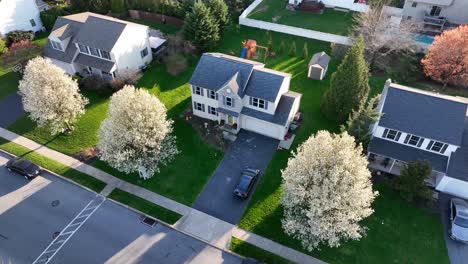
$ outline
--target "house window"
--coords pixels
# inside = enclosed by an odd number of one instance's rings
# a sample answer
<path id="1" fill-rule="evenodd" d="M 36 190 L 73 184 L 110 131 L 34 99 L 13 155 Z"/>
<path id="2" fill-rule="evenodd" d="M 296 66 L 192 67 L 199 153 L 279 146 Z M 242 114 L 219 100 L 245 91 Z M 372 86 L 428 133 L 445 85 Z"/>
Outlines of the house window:
<path id="1" fill-rule="evenodd" d="M 194 89 L 194 93 L 198 95 L 202 95 L 202 88 L 197 86 L 195 86 Z"/>
<path id="2" fill-rule="evenodd" d="M 395 141 L 398 141 L 401 135 L 401 132 L 397 132 L 399 131 L 389 129 L 385 129 L 383 134 L 382 137 L 388 139 Z"/>
<path id="3" fill-rule="evenodd" d="M 413 2 L 412 5 L 413 8 L 417 7 L 417 2 Z"/>
<path id="4" fill-rule="evenodd" d="M 256 98 L 252 98 L 252 105 L 259 108 L 266 109 L 266 104 L 265 100 Z"/>
<path id="5" fill-rule="evenodd" d="M 407 15 L 406 20 L 411 20 L 412 18 L 412 16 L 408 16 Z"/>
<path id="6" fill-rule="evenodd" d="M 198 103 L 199 102 L 194 102 L 194 108 L 198 111 L 202 111 L 203 113 L 205 108 L 204 104 Z"/>
<path id="7" fill-rule="evenodd" d="M 30 19 L 30 23 L 32 27 L 35 27 L 36 25 L 36 23 L 34 19 Z"/>
<path id="8" fill-rule="evenodd" d="M 440 142 L 431 140 L 428 145 L 426 149 L 429 150 L 437 152 L 442 154 L 445 153 L 446 149 L 448 148 L 448 144 L 447 144 Z"/>
<path id="9" fill-rule="evenodd" d="M 109 52 L 101 50 L 100 51 L 101 57 L 108 60 L 112 60 L 111 59 Z"/>
<path id="10" fill-rule="evenodd" d="M 208 107 L 208 113 L 212 115 L 216 115 L 217 116 L 218 115 L 216 109 L 216 108 L 209 106 Z"/>
<path id="11" fill-rule="evenodd" d="M 437 6 L 432 6 L 432 8 L 430 12 L 430 15 L 433 16 L 439 16 L 441 11 L 441 7 Z"/>
<path id="12" fill-rule="evenodd" d="M 210 90 L 208 94 L 208 97 L 212 99 L 217 99 L 217 95 L 215 91 Z"/>
<path id="13" fill-rule="evenodd" d="M 89 52 L 87 46 L 80 44 L 78 44 L 78 47 L 81 53 L 89 54 Z"/>
<path id="14" fill-rule="evenodd" d="M 91 47 L 89 47 L 89 48 L 91 55 L 95 56 L 100 57 L 100 55 L 98 49 Z"/>
<path id="15" fill-rule="evenodd" d="M 231 97 L 225 97 L 225 105 L 232 107 L 233 106 L 233 102 Z"/>
<path id="16" fill-rule="evenodd" d="M 62 46 L 60 42 L 54 41 L 51 40 L 51 44 L 54 49 L 58 50 L 63 51 Z"/>
<path id="17" fill-rule="evenodd" d="M 421 146 L 424 140 L 424 138 L 418 136 L 412 135 L 407 135 L 404 142 L 406 144 L 419 147 Z"/>
<path id="18" fill-rule="evenodd" d="M 147 56 L 148 54 L 148 49 L 146 47 L 140 52 L 141 54 L 141 58 L 143 58 Z"/>

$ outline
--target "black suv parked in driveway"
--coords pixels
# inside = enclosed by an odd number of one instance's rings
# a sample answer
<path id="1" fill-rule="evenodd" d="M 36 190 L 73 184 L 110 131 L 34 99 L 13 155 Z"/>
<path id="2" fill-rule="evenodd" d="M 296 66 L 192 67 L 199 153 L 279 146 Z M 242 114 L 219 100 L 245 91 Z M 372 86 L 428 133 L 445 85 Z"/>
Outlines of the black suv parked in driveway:
<path id="1" fill-rule="evenodd" d="M 238 184 L 234 190 L 234 195 L 242 199 L 246 199 L 251 191 L 256 181 L 260 171 L 256 169 L 247 168 L 242 171 L 241 176 L 241 177 Z"/>
<path id="2" fill-rule="evenodd" d="M 8 161 L 6 165 L 7 169 L 11 171 L 15 172 L 23 176 L 27 179 L 32 179 L 38 176 L 42 171 L 42 169 L 37 165 L 27 160 L 16 158 L 18 159 L 13 159 Z"/>

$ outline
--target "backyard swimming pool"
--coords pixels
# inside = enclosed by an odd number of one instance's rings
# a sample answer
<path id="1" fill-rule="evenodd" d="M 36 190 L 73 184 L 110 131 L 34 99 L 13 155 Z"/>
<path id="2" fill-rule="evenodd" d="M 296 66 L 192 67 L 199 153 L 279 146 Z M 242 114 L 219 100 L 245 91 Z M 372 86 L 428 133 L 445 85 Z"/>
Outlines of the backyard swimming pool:
<path id="1" fill-rule="evenodd" d="M 429 45 L 433 43 L 434 39 L 434 37 L 433 36 L 423 35 L 416 35 L 415 38 L 416 41 L 427 44 Z"/>

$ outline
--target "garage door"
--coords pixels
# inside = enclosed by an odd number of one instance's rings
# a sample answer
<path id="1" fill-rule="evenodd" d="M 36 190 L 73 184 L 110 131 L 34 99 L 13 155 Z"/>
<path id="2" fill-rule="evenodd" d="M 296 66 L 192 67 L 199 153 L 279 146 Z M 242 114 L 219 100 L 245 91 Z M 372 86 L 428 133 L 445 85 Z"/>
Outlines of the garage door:
<path id="1" fill-rule="evenodd" d="M 282 126 L 277 125 L 266 122 L 263 121 L 258 119 L 247 117 L 244 116 L 244 124 L 243 128 L 247 130 L 251 131 L 267 136 L 279 139 L 282 139 L 283 135 L 282 130 L 283 130 Z"/>
<path id="2" fill-rule="evenodd" d="M 439 183 L 436 188 L 439 191 L 463 198 L 468 199 L 468 183 L 457 179 L 446 176 L 444 176 Z"/>

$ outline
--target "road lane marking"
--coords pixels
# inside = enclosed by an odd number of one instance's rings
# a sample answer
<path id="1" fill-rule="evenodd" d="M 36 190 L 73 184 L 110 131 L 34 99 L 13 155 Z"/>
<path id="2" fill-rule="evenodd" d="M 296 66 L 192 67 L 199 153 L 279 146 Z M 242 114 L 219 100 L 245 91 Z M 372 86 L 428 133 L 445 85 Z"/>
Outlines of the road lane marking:
<path id="1" fill-rule="evenodd" d="M 46 264 L 50 262 L 50 261 L 66 243 L 80 228 L 99 208 L 104 202 L 107 199 L 101 195 L 96 195 L 96 197 L 87 204 L 60 233 L 47 247 L 36 259 L 32 264 L 37 264 L 41 263 Z M 72 231 L 65 232 L 67 228 L 72 226 L 78 226 Z M 89 213 L 87 212 L 84 216 L 83 214 L 86 210 L 90 209 L 90 208 L 94 209 Z M 86 217 L 85 219 L 79 221 L 79 223 L 73 222 L 79 218 L 83 218 Z M 56 249 L 51 249 L 58 244 L 60 244 Z M 93 204 L 93 202 L 97 202 L 97 205 Z"/>

